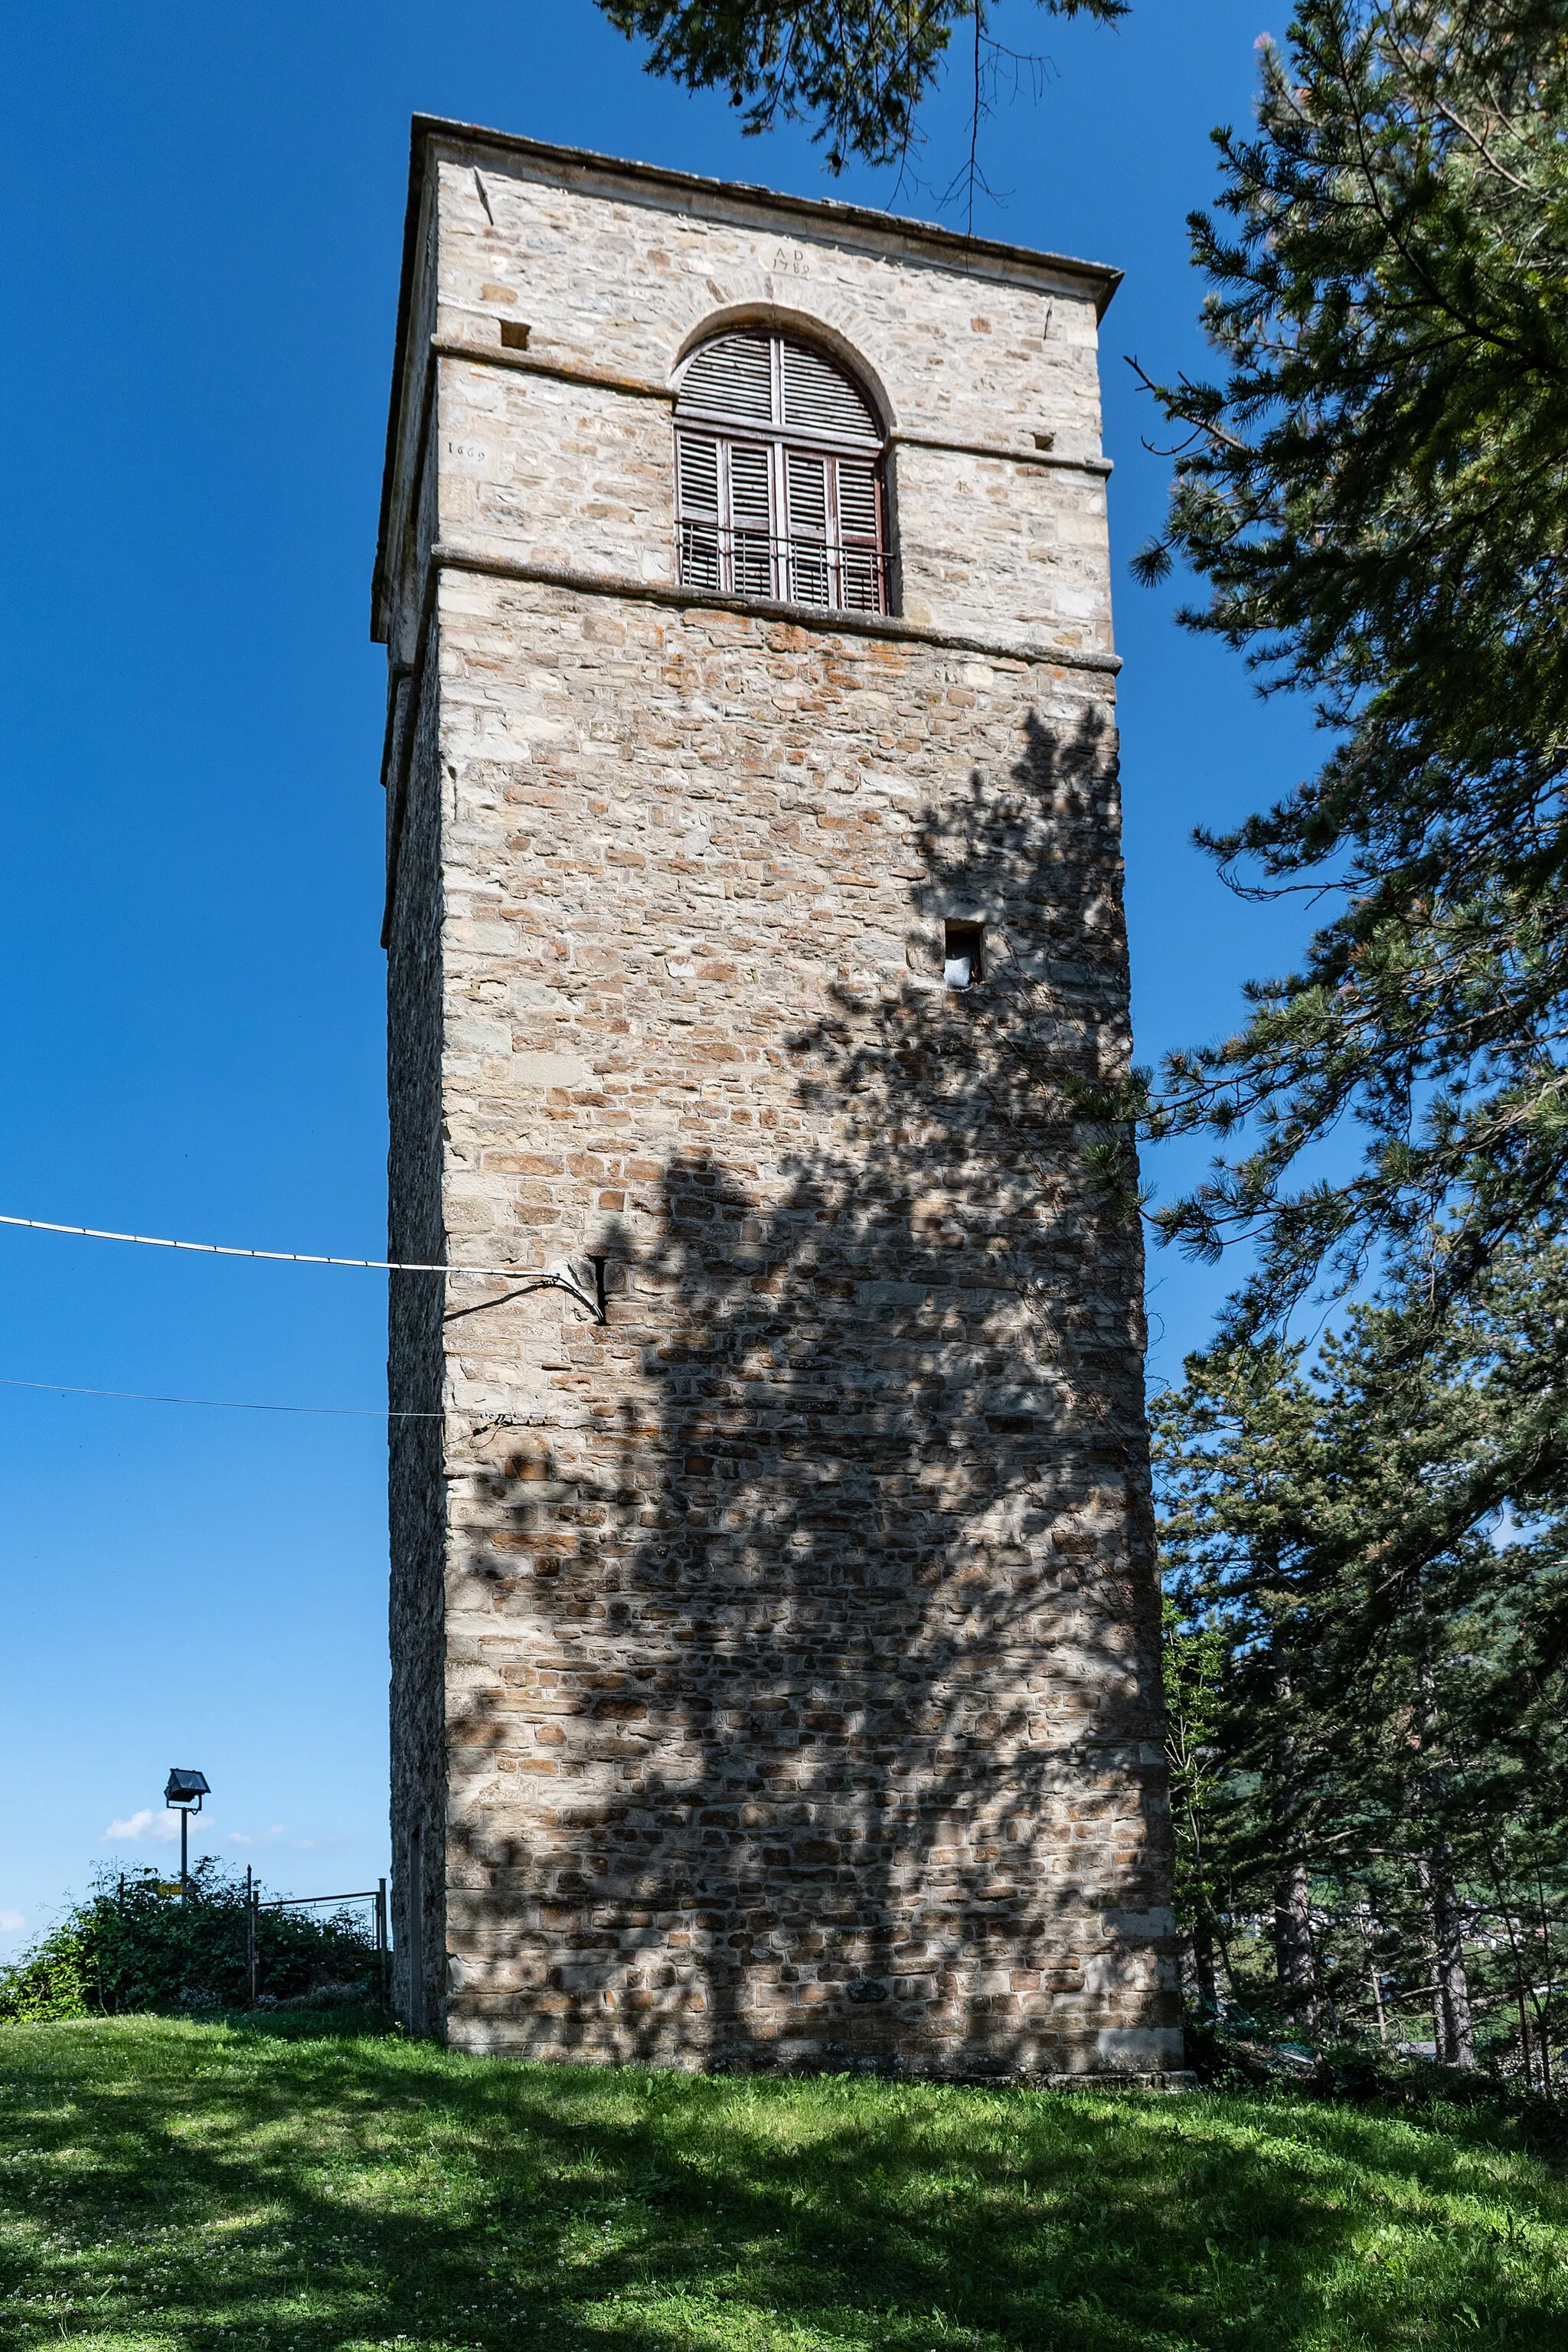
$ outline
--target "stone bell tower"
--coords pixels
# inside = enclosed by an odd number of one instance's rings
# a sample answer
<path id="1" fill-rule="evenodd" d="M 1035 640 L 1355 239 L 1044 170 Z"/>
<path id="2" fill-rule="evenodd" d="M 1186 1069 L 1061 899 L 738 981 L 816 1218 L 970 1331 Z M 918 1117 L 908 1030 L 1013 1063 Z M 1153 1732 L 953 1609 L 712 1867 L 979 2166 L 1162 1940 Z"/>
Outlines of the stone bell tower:
<path id="1" fill-rule="evenodd" d="M 391 1460 L 395 1930 L 404 2015 L 466 2050 L 695 2066 L 828 2065 L 963 2075 L 1158 2074 L 1179 2064 L 1141 1352 L 1139 1234 L 1087 1172 L 1080 1084 L 1123 1068 L 1129 1050 L 1097 331 L 1116 272 L 924 226 L 421 118 L 416 127 L 373 625 L 391 658 L 386 751 L 392 1258 L 504 1271 L 392 1279 Z"/>

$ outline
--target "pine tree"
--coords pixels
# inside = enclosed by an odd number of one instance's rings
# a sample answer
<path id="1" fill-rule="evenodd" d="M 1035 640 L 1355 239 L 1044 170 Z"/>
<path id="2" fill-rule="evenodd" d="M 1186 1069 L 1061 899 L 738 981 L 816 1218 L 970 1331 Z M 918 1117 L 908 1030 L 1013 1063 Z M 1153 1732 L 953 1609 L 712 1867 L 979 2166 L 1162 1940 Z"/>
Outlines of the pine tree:
<path id="1" fill-rule="evenodd" d="M 648 45 L 647 69 L 694 89 L 720 89 L 743 115 L 745 131 L 753 136 L 784 121 L 808 121 L 815 140 L 827 142 L 827 166 L 837 173 L 853 154 L 874 165 L 907 158 L 916 139 L 918 112 L 939 73 L 955 33 L 967 34 L 976 87 L 976 121 L 986 58 L 994 52 L 989 0 L 597 0 L 613 26 Z M 1126 13 L 1127 0 L 1037 0 L 1046 16 L 1111 20 Z"/>
<path id="2" fill-rule="evenodd" d="M 1347 1289 L 1387 1250 L 1425 1255 L 1436 1305 L 1464 1292 L 1502 1239 L 1563 1214 L 1568 1177 L 1567 645 L 1560 623 L 1568 526 L 1568 13 L 1566 0 L 1301 0 L 1286 50 L 1266 49 L 1257 132 L 1215 134 L 1225 176 L 1218 214 L 1192 219 L 1194 257 L 1211 283 L 1204 320 L 1224 374 L 1154 387 L 1183 440 L 1167 530 L 1138 561 L 1146 579 L 1183 558 L 1209 585 L 1208 602 L 1183 617 L 1244 651 L 1266 685 L 1310 693 L 1332 742 L 1321 772 L 1206 847 L 1248 890 L 1303 893 L 1331 908 L 1298 971 L 1253 986 L 1246 1025 L 1214 1049 L 1173 1056 L 1150 1108 L 1154 1132 L 1250 1127 L 1239 1154 L 1160 1217 L 1166 1234 L 1205 1255 L 1249 1236 L 1261 1253 L 1232 1317 L 1238 1329 L 1286 1313 L 1325 1269 Z M 1342 1181 L 1303 1180 L 1301 1156 L 1331 1132 L 1360 1124 L 1361 1164 Z"/>
<path id="3" fill-rule="evenodd" d="M 1413 1347 L 1426 1305 L 1402 1293 L 1352 1313 L 1306 1378 L 1300 1349 L 1227 1343 L 1189 1361 L 1184 1387 L 1163 1401 L 1156 1421 L 1156 1463 L 1173 1645 L 1208 1642 L 1205 1772 L 1176 1812 L 1182 1898 L 1200 2004 L 1213 2005 L 1196 1970 L 1199 1899 L 1214 1911 L 1213 1939 L 1242 1950 L 1240 2001 L 1316 2033 L 1348 2022 L 1387 2030 L 1386 2010 L 1429 2004 L 1439 2057 L 1465 2067 L 1518 2018 L 1517 2049 L 1548 2050 L 1554 1994 L 1549 1959 L 1568 1918 L 1563 1824 L 1568 1774 L 1563 1665 L 1568 1647 L 1568 1482 L 1538 1377 L 1517 1378 L 1545 1328 L 1568 1324 L 1568 1261 L 1554 1244 L 1505 1250 L 1437 1346 Z M 1259 1982 L 1255 1956 L 1272 1943 L 1271 1982 Z"/>

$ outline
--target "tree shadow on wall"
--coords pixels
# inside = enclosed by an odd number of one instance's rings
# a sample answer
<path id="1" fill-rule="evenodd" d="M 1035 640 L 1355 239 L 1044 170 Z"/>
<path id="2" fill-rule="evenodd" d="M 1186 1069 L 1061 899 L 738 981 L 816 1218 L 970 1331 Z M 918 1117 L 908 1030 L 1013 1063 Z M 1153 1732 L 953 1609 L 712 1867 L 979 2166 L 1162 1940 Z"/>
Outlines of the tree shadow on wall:
<path id="1" fill-rule="evenodd" d="M 1072 1089 L 1122 1067 L 1127 1051 L 1119 876 L 1101 806 L 1113 781 L 1093 722 L 1064 742 L 1032 718 L 1017 763 L 926 819 L 905 976 L 893 987 L 839 982 L 821 1020 L 788 1040 L 807 1143 L 774 1179 L 699 1145 L 663 1169 L 654 1248 L 615 1251 L 610 1327 L 594 1343 L 631 1368 L 612 1418 L 524 1441 L 498 1431 L 468 1564 L 501 1622 L 451 1738 L 480 1772 L 453 1852 L 455 1993 L 468 2039 L 545 2053 L 741 2067 L 790 2063 L 980 2073 L 1093 2064 L 1099 2032 L 1173 2022 L 1161 1965 L 1167 1878 L 1158 1756 L 1157 1644 L 1141 1384 L 1138 1223 L 1089 1181 Z M 985 980 L 967 992 L 942 985 L 942 924 L 960 907 L 985 919 Z"/>

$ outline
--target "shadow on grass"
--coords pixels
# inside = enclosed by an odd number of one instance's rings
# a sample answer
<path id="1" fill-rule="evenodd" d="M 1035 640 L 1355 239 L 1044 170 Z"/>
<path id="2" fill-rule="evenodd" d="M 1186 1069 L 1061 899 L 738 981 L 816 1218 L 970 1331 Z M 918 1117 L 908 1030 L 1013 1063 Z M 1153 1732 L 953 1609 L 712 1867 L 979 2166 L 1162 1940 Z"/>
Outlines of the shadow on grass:
<path id="1" fill-rule="evenodd" d="M 273 2010 L 219 2011 L 210 2021 L 238 2037 L 291 2041 L 382 2039 L 401 2039 L 401 2028 L 386 2009 L 369 2004 L 346 2003 L 327 2008 L 282 2007 Z"/>
<path id="2" fill-rule="evenodd" d="M 780 2346 L 793 2352 L 929 2352 L 952 2344 L 1058 2352 L 1128 2347 L 1568 2344 L 1567 2195 L 1561 2179 L 1516 2154 L 1377 2116 L 1261 2097 L 1059 2095 L 880 2084 L 839 2077 L 714 2081 L 678 2074 L 513 2066 L 277 2013 L 226 2028 L 145 2020 L 0 2031 L 5 2331 L 16 2344 L 249 2346 L 333 2352 L 395 2340 L 454 2347 L 581 2342 L 641 2352 Z"/>

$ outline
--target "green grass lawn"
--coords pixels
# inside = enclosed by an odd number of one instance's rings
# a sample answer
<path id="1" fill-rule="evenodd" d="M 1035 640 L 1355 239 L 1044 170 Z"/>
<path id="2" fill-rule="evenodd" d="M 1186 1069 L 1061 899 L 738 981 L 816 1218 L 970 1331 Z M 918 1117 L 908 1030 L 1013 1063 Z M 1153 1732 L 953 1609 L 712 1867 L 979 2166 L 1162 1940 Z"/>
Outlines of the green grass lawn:
<path id="1" fill-rule="evenodd" d="M 1011 2352 L 1200 2347 L 1568 2347 L 1568 2182 L 1479 2118 L 1436 2115 L 1423 2123 L 1282 2096 L 1072 2095 L 821 2080 L 721 2080 L 467 2060 L 395 2038 L 137 2019 L 0 2028 L 0 2339 L 11 2345 L 369 2352 L 369 2347 L 581 2347 L 587 2352 Z"/>

